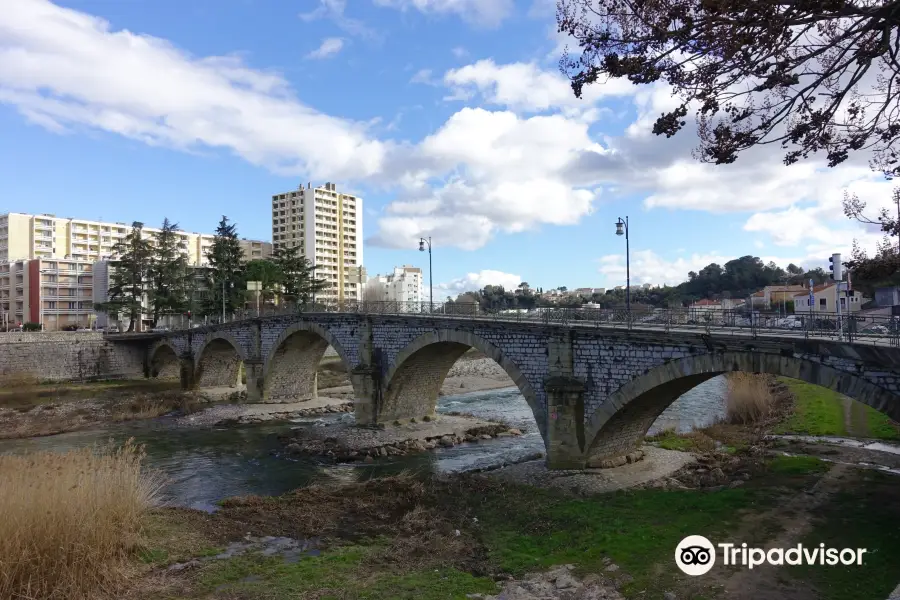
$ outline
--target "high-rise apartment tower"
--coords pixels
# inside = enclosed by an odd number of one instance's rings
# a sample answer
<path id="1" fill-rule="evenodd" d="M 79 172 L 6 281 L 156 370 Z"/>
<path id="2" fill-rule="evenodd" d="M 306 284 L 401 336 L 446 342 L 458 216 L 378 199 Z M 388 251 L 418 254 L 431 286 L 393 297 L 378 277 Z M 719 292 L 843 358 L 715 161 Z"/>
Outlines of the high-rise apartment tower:
<path id="1" fill-rule="evenodd" d="M 323 186 L 312 189 L 310 183 L 293 191 L 272 195 L 272 235 L 274 248 L 299 246 L 303 255 L 316 267 L 316 276 L 326 281 L 329 287 L 318 298 L 325 300 L 350 301 L 359 299 L 364 280 L 362 235 L 363 231 L 362 199 L 352 195 L 337 192 L 335 184 L 327 183 Z"/>

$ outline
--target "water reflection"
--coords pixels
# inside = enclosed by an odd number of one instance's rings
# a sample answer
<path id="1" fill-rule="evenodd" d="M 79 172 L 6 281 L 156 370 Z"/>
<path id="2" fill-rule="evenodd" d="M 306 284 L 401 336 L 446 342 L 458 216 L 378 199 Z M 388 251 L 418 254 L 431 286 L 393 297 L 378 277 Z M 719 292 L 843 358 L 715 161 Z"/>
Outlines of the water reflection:
<path id="1" fill-rule="evenodd" d="M 203 430 L 167 429 L 157 422 L 120 425 L 104 430 L 76 432 L 47 437 L 0 442 L 0 452 L 31 450 L 66 450 L 109 441 L 120 443 L 131 436 L 146 447 L 149 466 L 165 473 L 169 480 L 164 497 L 169 503 L 205 510 L 213 510 L 217 501 L 230 496 L 245 494 L 275 495 L 315 482 L 351 482 L 408 471 L 419 473 L 453 472 L 490 466 L 519 459 L 544 448 L 530 409 L 518 389 L 512 388 L 442 397 L 439 402 L 438 412 L 457 411 L 471 413 L 483 418 L 500 419 L 526 432 L 522 437 L 500 438 L 484 444 L 465 444 L 409 456 L 383 458 L 371 464 L 360 463 L 340 465 L 308 457 L 297 458 L 284 455 L 276 434 L 285 431 L 285 425 L 266 424 L 227 429 Z M 718 377 L 696 387 L 676 401 L 655 423 L 651 432 L 668 427 L 684 430 L 708 424 L 723 415 L 724 378 Z M 300 421 L 295 426 L 326 426 L 351 415 L 337 415 Z"/>

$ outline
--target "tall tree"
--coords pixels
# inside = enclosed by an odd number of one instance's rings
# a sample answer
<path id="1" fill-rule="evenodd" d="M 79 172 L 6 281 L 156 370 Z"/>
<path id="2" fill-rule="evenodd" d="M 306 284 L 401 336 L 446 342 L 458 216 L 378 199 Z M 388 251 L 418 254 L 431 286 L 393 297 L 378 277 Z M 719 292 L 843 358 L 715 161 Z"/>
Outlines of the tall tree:
<path id="1" fill-rule="evenodd" d="M 697 158 L 718 164 L 734 162 L 740 153 L 759 144 L 781 144 L 786 165 L 823 151 L 830 167 L 844 162 L 854 150 L 874 150 L 874 165 L 888 175 L 900 175 L 900 157 L 897 150 L 900 70 L 898 27 L 900 23 L 900 0 L 669 0 L 662 2 L 635 0 L 558 0 L 558 30 L 574 37 L 581 51 L 577 56 L 564 55 L 559 68 L 570 77 L 575 95 L 581 97 L 585 87 L 612 78 L 626 78 L 634 84 L 667 83 L 679 100 L 676 107 L 658 117 L 652 131 L 670 138 L 683 128 L 688 111 L 696 111 L 700 141 Z"/>
<path id="2" fill-rule="evenodd" d="M 279 245 L 274 254 L 272 259 L 279 269 L 281 274 L 282 292 L 286 300 L 300 304 L 306 304 L 316 295 L 328 289 L 328 281 L 315 277 L 315 267 L 311 265 L 307 258 L 299 253 L 300 247 Z"/>
<path id="3" fill-rule="evenodd" d="M 149 287 L 148 294 L 152 320 L 154 327 L 162 315 L 180 313 L 188 309 L 188 289 L 189 267 L 187 256 L 187 247 L 178 229 L 178 225 L 165 218 L 159 231 L 153 233 L 153 251 L 148 270 Z"/>
<path id="4" fill-rule="evenodd" d="M 115 244 L 112 250 L 115 258 L 110 264 L 108 295 L 108 301 L 94 304 L 95 310 L 108 313 L 115 318 L 123 316 L 129 319 L 128 331 L 134 331 L 137 322 L 145 315 L 144 298 L 148 288 L 147 283 L 154 251 L 151 241 L 144 236 L 142 223 L 134 222 L 130 232 L 121 240 Z"/>
<path id="5" fill-rule="evenodd" d="M 247 262 L 244 268 L 244 277 L 247 282 L 254 281 L 260 282 L 262 288 L 260 294 L 263 301 L 273 298 L 277 292 L 283 280 L 283 276 L 280 268 L 273 260 L 265 259 L 257 259 Z"/>
<path id="6" fill-rule="evenodd" d="M 223 215 L 216 229 L 213 242 L 207 254 L 209 290 L 202 308 L 203 314 L 211 316 L 222 316 L 223 310 L 226 317 L 243 307 L 246 296 L 245 278 L 242 271 L 243 251 L 240 244 L 235 223 L 230 223 L 228 217 Z"/>

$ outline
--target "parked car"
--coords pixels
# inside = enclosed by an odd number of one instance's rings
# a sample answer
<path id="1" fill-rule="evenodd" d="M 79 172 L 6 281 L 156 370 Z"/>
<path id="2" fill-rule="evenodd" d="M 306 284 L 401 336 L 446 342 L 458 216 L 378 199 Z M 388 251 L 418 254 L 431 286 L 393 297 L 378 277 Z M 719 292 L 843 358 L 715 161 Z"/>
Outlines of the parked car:
<path id="1" fill-rule="evenodd" d="M 803 328 L 803 320 L 796 316 L 790 316 L 792 317 L 787 317 L 776 322 L 776 327 L 788 329 L 799 329 Z"/>
<path id="2" fill-rule="evenodd" d="M 887 335 L 890 333 L 890 329 L 887 326 L 875 324 L 876 325 L 871 325 L 861 329 L 858 333 L 862 334 L 879 335 Z"/>
<path id="3" fill-rule="evenodd" d="M 167 327 L 163 326 L 158 326 L 150 329 L 151 332 L 167 332 L 171 330 Z"/>

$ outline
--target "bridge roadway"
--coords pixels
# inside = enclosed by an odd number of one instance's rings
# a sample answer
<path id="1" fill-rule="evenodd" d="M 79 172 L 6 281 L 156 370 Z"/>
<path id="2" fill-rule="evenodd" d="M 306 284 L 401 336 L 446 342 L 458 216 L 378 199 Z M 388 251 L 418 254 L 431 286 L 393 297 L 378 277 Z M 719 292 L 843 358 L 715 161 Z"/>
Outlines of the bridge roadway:
<path id="1" fill-rule="evenodd" d="M 108 335 L 110 342 L 141 344 L 146 348 L 146 373 L 153 377 L 180 377 L 184 388 L 237 386 L 241 363 L 246 373 L 248 402 L 276 402 L 308 399 L 316 397 L 316 367 L 330 344 L 347 366 L 356 397 L 355 412 L 358 423 L 373 424 L 433 415 L 441 384 L 457 358 L 474 347 L 501 365 L 524 394 L 547 447 L 548 465 L 554 468 L 579 468 L 632 453 L 658 415 L 682 393 L 713 376 L 735 370 L 788 376 L 836 390 L 900 420 L 900 350 L 893 335 L 857 337 L 849 343 L 803 331 L 693 326 L 597 323 L 574 320 L 560 323 L 543 320 L 452 315 L 374 314 L 319 312 L 259 318 L 179 331 Z"/>
<path id="2" fill-rule="evenodd" d="M 838 341 L 838 331 L 819 329 L 813 331 L 795 328 L 775 327 L 756 327 L 719 325 L 708 327 L 703 324 L 691 325 L 667 325 L 663 323 L 648 323 L 634 322 L 630 325 L 623 321 L 591 321 L 574 319 L 564 320 L 545 319 L 530 317 L 507 317 L 497 314 L 487 316 L 471 315 L 447 315 L 440 313 L 427 314 L 417 313 L 371 313 L 374 315 L 435 320 L 457 320 L 461 319 L 494 323 L 516 323 L 540 325 L 554 325 L 577 328 L 647 331 L 671 333 L 695 333 L 699 331 L 712 335 L 725 335 L 745 337 L 753 339 L 758 338 L 773 337 L 779 339 L 818 339 Z M 158 339 L 174 333 L 201 330 L 218 327 L 218 323 L 162 332 L 122 332 L 106 334 L 110 340 L 143 340 Z M 900 335 L 887 333 L 853 334 L 852 343 L 891 347 L 900 346 Z M 332 311 L 321 313 L 302 313 L 297 316 L 312 318 L 334 314 Z M 259 319 L 276 318 L 272 316 L 264 316 Z M 254 321 L 257 319 L 245 319 L 245 321 Z"/>

